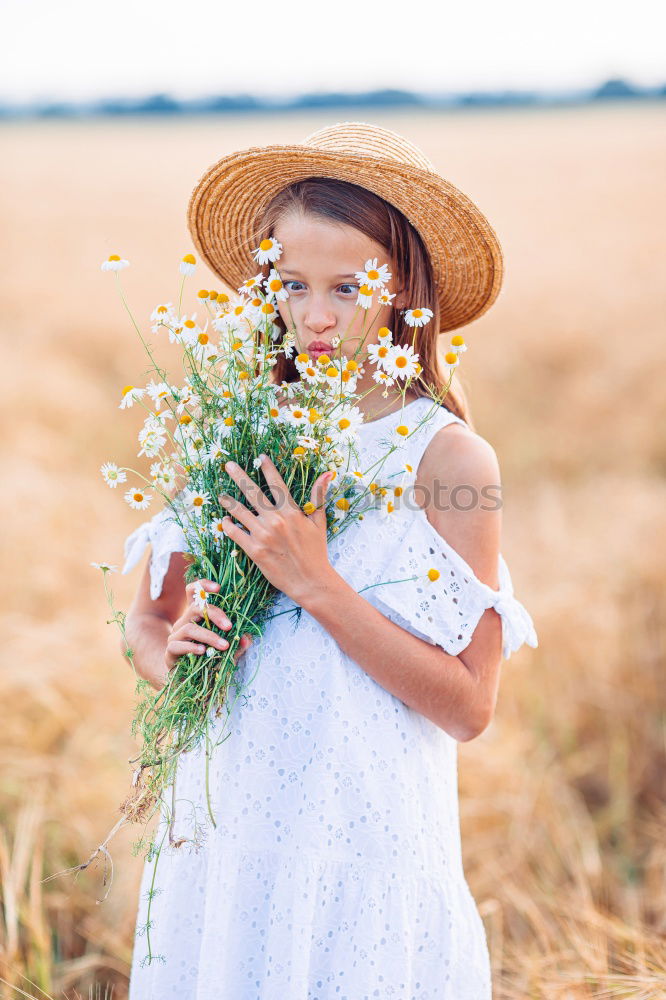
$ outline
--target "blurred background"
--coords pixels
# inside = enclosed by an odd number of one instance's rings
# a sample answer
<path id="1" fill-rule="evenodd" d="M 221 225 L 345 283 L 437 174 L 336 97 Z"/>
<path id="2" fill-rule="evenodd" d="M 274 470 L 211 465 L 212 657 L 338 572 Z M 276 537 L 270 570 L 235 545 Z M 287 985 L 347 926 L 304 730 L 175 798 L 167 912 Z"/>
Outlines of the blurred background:
<path id="1" fill-rule="evenodd" d="M 394 129 L 420 146 L 443 175 L 476 201 L 498 232 L 506 258 L 505 286 L 492 310 L 461 331 L 469 345 L 460 373 L 477 429 L 499 453 L 504 491 L 504 551 L 517 595 L 534 617 L 540 647 L 524 648 L 505 662 L 496 717 L 480 738 L 459 746 L 460 811 L 465 872 L 487 929 L 497 999 L 666 997 L 666 783 L 665 610 L 666 402 L 664 368 L 664 7 L 644 0 L 631 5 L 563 0 L 556 9 L 519 0 L 435 9 L 418 0 L 406 10 L 392 0 L 373 12 L 350 5 L 258 4 L 243 9 L 204 2 L 94 5 L 26 2 L 3 7 L 5 47 L 0 75 L 0 217 L 7 247 L 0 279 L 2 344 L 4 564 L 0 742 L 4 763 L 0 784 L 1 997 L 126 997 L 142 860 L 131 848 L 143 830 L 127 826 L 108 844 L 113 863 L 43 881 L 49 875 L 84 862 L 113 827 L 130 786 L 134 684 L 94 560 L 122 566 L 123 539 L 148 515 L 130 510 L 98 473 L 106 460 L 147 471 L 136 451 L 137 415 L 117 409 L 122 388 L 143 378 L 148 359 L 100 262 L 113 252 L 131 260 L 121 278 L 133 311 L 147 334 L 152 307 L 178 295 L 178 261 L 191 247 L 184 218 L 190 191 L 208 166 L 230 150 L 276 142 L 299 142 L 315 128 L 358 119 Z M 142 570 L 108 576 L 117 608 L 127 610 Z M 189 285 L 192 311 L 197 288 L 220 284 L 200 266 Z M 176 373 L 177 356 L 160 340 L 160 358 Z"/>

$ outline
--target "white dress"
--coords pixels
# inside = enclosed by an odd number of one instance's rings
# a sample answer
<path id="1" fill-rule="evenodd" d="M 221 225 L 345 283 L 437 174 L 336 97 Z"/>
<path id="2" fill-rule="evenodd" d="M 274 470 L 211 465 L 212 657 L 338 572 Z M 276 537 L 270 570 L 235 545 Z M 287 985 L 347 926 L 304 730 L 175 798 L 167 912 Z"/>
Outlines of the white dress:
<path id="1" fill-rule="evenodd" d="M 343 651 L 316 619 L 303 610 L 298 623 L 293 613 L 277 616 L 238 662 L 250 686 L 235 702 L 231 713 L 211 722 L 228 736 L 214 749 L 208 781 L 217 828 L 207 826 L 202 747 L 182 756 L 176 780 L 174 836 L 190 838 L 178 848 L 165 841 L 158 860 L 144 860 L 130 984 L 130 1000 L 449 1000 L 491 1000 L 490 964 L 483 923 L 463 873 L 459 827 L 456 740 L 380 685 Z M 419 579 L 367 589 L 362 596 L 403 628 L 455 655 L 468 644 L 483 610 L 493 605 L 501 616 L 505 659 L 523 644 L 538 645 L 532 619 L 515 597 L 508 568 L 500 555 L 498 592 L 484 585 L 413 504 L 385 520 L 374 510 L 329 541 L 330 563 L 358 592 L 377 581 Z M 181 531 L 163 510 L 127 538 L 125 572 L 137 562 L 148 540 L 152 543 L 153 597 L 159 595 L 171 552 L 186 545 Z M 458 417 L 442 407 L 383 465 L 383 480 L 407 460 L 416 468 L 432 435 Z M 379 443 L 401 421 L 399 411 L 360 426 L 363 469 L 386 450 Z M 404 418 L 412 427 L 434 405 L 423 397 L 405 405 Z M 151 950 L 158 958 L 148 964 L 145 928 L 148 900 L 151 895 Z M 273 611 L 294 607 L 293 601 L 281 592 Z M 159 844 L 166 830 L 163 814 L 155 837 Z M 426 574 L 432 566 L 441 572 L 433 584 Z"/>

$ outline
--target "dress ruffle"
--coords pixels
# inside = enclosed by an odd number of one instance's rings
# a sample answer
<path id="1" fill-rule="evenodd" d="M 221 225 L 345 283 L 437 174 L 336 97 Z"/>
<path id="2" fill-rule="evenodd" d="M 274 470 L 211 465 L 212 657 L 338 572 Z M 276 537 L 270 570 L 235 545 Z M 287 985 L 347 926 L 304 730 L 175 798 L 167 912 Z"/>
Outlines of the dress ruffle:
<path id="1" fill-rule="evenodd" d="M 171 508 L 165 507 L 150 519 L 143 523 L 126 538 L 124 545 L 125 562 L 122 569 L 122 575 L 130 572 L 140 560 L 147 544 L 151 543 L 150 578 L 150 596 L 154 601 L 160 596 L 164 578 L 168 569 L 171 555 L 174 551 L 189 552 L 189 547 L 185 533 L 175 518 Z"/>
<path id="2" fill-rule="evenodd" d="M 371 589 L 364 591 L 362 595 L 392 620 L 403 627 L 408 625 L 426 640 L 441 646 L 449 654 L 456 655 L 467 646 L 484 611 L 491 606 L 495 609 L 502 619 L 502 655 L 506 659 L 524 643 L 534 648 L 539 645 L 531 616 L 515 596 L 509 569 L 501 553 L 498 564 L 499 589 L 495 590 L 480 580 L 466 561 L 439 533 L 429 522 L 424 511 L 419 508 L 379 526 L 373 543 L 384 555 L 378 566 Z M 429 569 L 436 569 L 440 575 L 434 582 L 428 578 Z M 400 582 L 374 586 L 383 580 Z"/>

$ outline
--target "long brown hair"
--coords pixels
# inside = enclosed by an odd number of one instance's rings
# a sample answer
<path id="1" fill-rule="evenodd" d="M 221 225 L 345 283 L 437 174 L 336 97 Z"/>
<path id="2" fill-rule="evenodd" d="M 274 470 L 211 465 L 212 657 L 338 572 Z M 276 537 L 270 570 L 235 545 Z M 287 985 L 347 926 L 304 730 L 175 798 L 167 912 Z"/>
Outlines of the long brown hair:
<path id="1" fill-rule="evenodd" d="M 414 344 L 422 369 L 419 378 L 413 380 L 410 387 L 417 396 L 428 395 L 426 385 L 441 395 L 448 380 L 442 373 L 438 348 L 439 326 L 439 304 L 430 259 L 420 235 L 400 210 L 368 189 L 350 182 L 324 177 L 310 177 L 285 187 L 271 200 L 257 220 L 255 233 L 257 240 L 273 236 L 278 221 L 286 213 L 295 210 L 352 226 L 382 246 L 394 262 L 398 273 L 394 275 L 399 287 L 405 289 L 409 308 L 424 307 L 433 311 L 433 317 L 425 327 L 417 328 Z M 444 406 L 474 429 L 464 391 L 455 372 L 444 401 Z M 415 332 L 406 322 L 400 310 L 392 306 L 391 328 L 394 344 L 405 346 L 412 344 Z M 276 382 L 292 382 L 301 378 L 293 360 L 280 352 L 272 373 Z M 286 330 L 282 316 L 273 319 L 281 333 L 276 342 L 280 344 Z M 266 277 L 271 265 L 265 263 L 263 270 Z"/>

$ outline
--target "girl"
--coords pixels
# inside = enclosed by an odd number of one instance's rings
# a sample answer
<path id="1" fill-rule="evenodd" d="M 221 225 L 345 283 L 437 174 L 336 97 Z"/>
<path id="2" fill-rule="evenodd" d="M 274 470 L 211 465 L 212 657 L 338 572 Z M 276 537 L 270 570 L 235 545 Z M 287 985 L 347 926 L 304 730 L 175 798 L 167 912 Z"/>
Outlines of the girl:
<path id="1" fill-rule="evenodd" d="M 437 335 L 476 319 L 497 298 L 503 259 L 494 233 L 476 206 L 439 175 L 419 149 L 394 132 L 362 123 L 342 123 L 312 134 L 302 145 L 257 147 L 223 158 L 204 175 L 192 195 L 188 220 L 195 245 L 212 270 L 233 289 L 257 269 L 250 252 L 268 235 L 284 245 L 278 271 L 290 298 L 278 301 L 280 331 L 295 323 L 298 353 L 368 358 L 384 325 L 393 331 L 393 343 L 415 346 L 423 372 L 403 399 L 398 384 L 377 386 L 367 365 L 355 385 L 365 420 L 359 430 L 362 469 L 374 464 L 399 423 L 412 429 L 432 410 L 433 414 L 382 467 L 382 476 L 414 468 L 414 502 L 387 519 L 367 514 L 327 544 L 325 519 L 255 502 L 259 474 L 276 490 L 285 484 L 268 455 L 257 472 L 226 466 L 248 502 L 220 498 L 227 533 L 278 589 L 275 612 L 299 607 L 300 619 L 282 613 L 270 621 L 261 640 L 261 664 L 245 698 L 235 701 L 227 738 L 214 749 L 209 779 L 217 828 L 204 831 L 203 749 L 181 756 L 176 783 L 177 830 L 158 858 L 145 861 L 130 984 L 130 1000 L 358 1000 L 377 996 L 400 1000 L 491 1000 L 490 965 L 484 928 L 461 864 L 457 787 L 457 743 L 477 737 L 495 713 L 501 658 L 537 639 L 531 617 L 515 597 L 501 549 L 500 471 L 493 447 L 472 429 L 462 392 L 455 382 L 436 411 L 422 385 L 441 391 L 446 383 L 438 364 Z M 159 513 L 127 539 L 152 544 L 152 556 L 125 622 L 138 673 L 160 689 L 179 656 L 227 643 L 204 625 L 183 582 L 185 541 Z M 356 273 L 376 257 L 394 276 L 373 332 L 362 337 Z M 253 677 L 260 650 L 246 636 L 237 661 L 242 678 Z M 300 377 L 292 359 L 281 353 L 274 379 L 282 386 Z M 429 308 L 434 316 L 426 326 L 408 327 L 402 309 Z M 315 483 L 312 501 L 321 505 L 328 485 L 324 474 Z M 232 628 L 222 609 L 209 609 L 215 625 Z M 150 923 L 152 961 L 146 961 L 146 923 Z M 217 584 L 197 581 L 212 593 Z"/>

